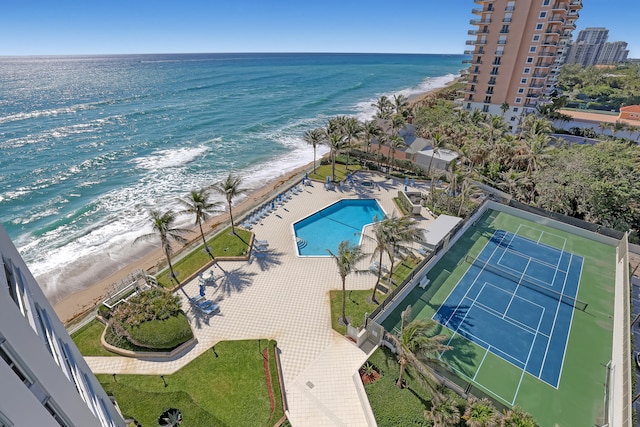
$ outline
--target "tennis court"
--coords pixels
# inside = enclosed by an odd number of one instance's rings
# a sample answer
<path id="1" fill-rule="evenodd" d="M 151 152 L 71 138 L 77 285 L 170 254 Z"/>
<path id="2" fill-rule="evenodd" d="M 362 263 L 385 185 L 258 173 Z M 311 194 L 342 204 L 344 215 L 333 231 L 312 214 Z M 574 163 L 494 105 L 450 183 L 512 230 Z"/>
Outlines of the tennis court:
<path id="1" fill-rule="evenodd" d="M 432 366 L 447 383 L 468 394 L 478 397 L 489 396 L 495 404 L 510 407 L 515 404 L 533 415 L 539 425 L 593 425 L 603 418 L 607 365 L 612 352 L 613 306 L 616 247 L 587 238 L 554 226 L 543 218 L 539 221 L 524 218 L 517 212 L 503 212 L 489 209 L 451 245 L 427 273 L 429 284 L 424 288 L 416 286 L 386 314 L 381 323 L 386 330 L 397 334 L 402 321 L 402 311 L 411 306 L 413 319 L 435 319 L 441 327 L 433 333 L 449 335 L 451 349 L 439 355 L 445 366 Z"/>
<path id="2" fill-rule="evenodd" d="M 465 257 L 464 261 L 470 264 L 466 272 L 432 318 L 453 331 L 451 341 L 455 340 L 455 335 L 461 335 L 522 370 L 520 382 L 525 371 L 557 389 L 574 309 L 586 309 L 586 304 L 576 300 L 583 262 L 581 257 L 564 250 L 564 243 L 560 249 L 542 243 L 545 232 L 539 230 L 539 238 L 535 240 L 502 230 L 496 230 L 480 253 L 477 258 Z M 519 383 L 512 396 L 501 396 L 506 402 L 515 402 Z M 485 354 L 474 376 L 482 370 Z M 528 229 L 527 236 L 533 234 Z"/>

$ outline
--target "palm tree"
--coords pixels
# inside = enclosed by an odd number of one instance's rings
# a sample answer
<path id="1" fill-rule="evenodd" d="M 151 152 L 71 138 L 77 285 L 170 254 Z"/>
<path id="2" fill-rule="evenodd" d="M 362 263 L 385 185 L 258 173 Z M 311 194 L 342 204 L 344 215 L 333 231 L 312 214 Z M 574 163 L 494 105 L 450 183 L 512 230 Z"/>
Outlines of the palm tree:
<path id="1" fill-rule="evenodd" d="M 433 134 L 431 142 L 432 142 L 432 155 L 428 165 L 427 176 L 430 176 L 431 166 L 432 166 L 433 158 L 439 153 L 440 149 L 444 148 L 447 142 L 445 137 L 437 132 Z"/>
<path id="2" fill-rule="evenodd" d="M 395 111 L 396 114 L 399 114 L 405 116 L 405 112 L 407 111 L 408 107 L 409 104 L 408 99 L 405 95 L 401 94 L 398 94 L 393 96 L 393 104 Z"/>
<path id="3" fill-rule="evenodd" d="M 461 421 L 460 412 L 455 401 L 450 397 L 448 396 L 443 399 L 438 401 L 433 401 L 432 404 L 431 409 L 424 412 L 425 419 L 432 422 L 433 427 L 446 427 L 456 425 Z"/>
<path id="4" fill-rule="evenodd" d="M 346 316 L 346 277 L 352 273 L 364 273 L 364 271 L 357 270 L 355 265 L 366 257 L 359 246 L 352 243 L 348 240 L 344 240 L 339 243 L 337 254 L 335 254 L 327 248 L 327 252 L 335 259 L 338 268 L 342 283 L 342 307 L 341 322 L 345 325 L 349 324 Z"/>
<path id="5" fill-rule="evenodd" d="M 323 142 L 329 147 L 330 151 L 330 156 L 332 167 L 332 180 L 334 183 L 336 179 L 335 172 L 335 166 L 336 158 L 338 154 L 344 147 L 344 137 L 339 127 L 337 127 L 335 123 L 330 120 L 329 124 L 324 132 L 324 137 Z"/>
<path id="6" fill-rule="evenodd" d="M 504 417 L 502 421 L 501 427 L 538 427 L 538 425 L 535 421 L 531 414 L 527 413 L 518 406 L 514 406 L 512 409 L 505 411 Z"/>
<path id="7" fill-rule="evenodd" d="M 614 127 L 613 126 L 611 123 L 605 122 L 600 122 L 598 126 L 600 130 L 603 135 L 606 135 L 605 130 L 610 130 Z"/>
<path id="8" fill-rule="evenodd" d="M 392 135 L 388 140 L 390 148 L 390 167 L 395 167 L 396 160 L 395 157 L 396 150 L 406 147 L 406 143 L 404 142 L 403 138 L 398 135 Z"/>
<path id="9" fill-rule="evenodd" d="M 382 131 L 377 121 L 375 120 L 371 120 L 365 122 L 363 126 L 363 137 L 365 141 L 367 154 L 368 154 L 372 139 L 379 137 Z"/>
<path id="10" fill-rule="evenodd" d="M 401 313 L 401 326 L 398 335 L 386 334 L 395 348 L 400 368 L 399 376 L 396 383 L 400 389 L 403 385 L 403 377 L 407 366 L 411 365 L 418 373 L 420 377 L 431 392 L 435 400 L 441 400 L 441 395 L 437 387 L 439 381 L 432 371 L 425 363 L 442 364 L 438 357 L 441 353 L 452 348 L 442 343 L 448 338 L 445 334 L 431 336 L 433 331 L 438 327 L 438 323 L 430 319 L 411 319 L 411 305 Z"/>
<path id="11" fill-rule="evenodd" d="M 317 146 L 323 143 L 323 130 L 318 128 L 306 131 L 303 136 L 303 140 L 310 145 L 312 145 L 314 151 L 313 172 L 315 175 L 316 171 L 316 152 Z"/>
<path id="12" fill-rule="evenodd" d="M 349 164 L 349 160 L 351 148 L 351 143 L 353 139 L 357 139 L 361 136 L 363 132 L 363 128 L 360 122 L 354 117 L 346 117 L 343 123 L 343 134 L 345 138 L 346 147 L 347 153 L 347 160 L 346 169 L 348 172 Z"/>
<path id="13" fill-rule="evenodd" d="M 389 281 L 393 285 L 393 275 L 396 256 L 405 254 L 409 252 L 408 244 L 412 243 L 418 240 L 422 237 L 422 229 L 419 228 L 416 221 L 407 216 L 400 217 L 392 216 L 385 224 L 388 242 L 386 249 L 390 261 L 389 276 Z"/>
<path id="14" fill-rule="evenodd" d="M 510 107 L 509 103 L 505 102 L 503 102 L 500 107 L 500 110 L 501 108 L 503 119 L 505 114 L 509 109 Z"/>
<path id="15" fill-rule="evenodd" d="M 207 245 L 202 226 L 202 222 L 209 218 L 212 213 L 219 211 L 221 204 L 220 202 L 209 202 L 209 192 L 205 189 L 198 190 L 191 190 L 187 199 L 178 199 L 178 202 L 186 208 L 178 213 L 186 213 L 195 215 L 195 224 L 199 226 L 202 239 L 204 246 L 211 259 L 215 259 Z"/>
<path id="16" fill-rule="evenodd" d="M 214 187 L 218 192 L 224 195 L 228 204 L 231 223 L 232 233 L 236 234 L 234 226 L 234 221 L 232 211 L 232 200 L 237 196 L 247 191 L 245 189 L 241 189 L 240 186 L 242 181 L 240 177 L 232 174 L 229 174 L 225 180 L 218 184 Z"/>
<path id="17" fill-rule="evenodd" d="M 383 258 L 384 254 L 388 252 L 389 238 L 388 240 L 389 228 L 389 219 L 384 219 L 380 222 L 377 217 L 374 217 L 373 235 L 373 239 L 375 243 L 375 247 L 373 252 L 371 255 L 371 260 L 373 261 L 375 257 L 378 257 L 377 279 L 373 289 L 371 299 L 374 304 L 378 303 L 376 299 L 376 291 L 381 279 L 382 273 Z"/>
<path id="18" fill-rule="evenodd" d="M 169 266 L 171 277 L 176 283 L 180 284 L 174 271 L 171 261 L 171 255 L 173 251 L 170 241 L 174 240 L 180 244 L 184 244 L 188 241 L 182 235 L 191 231 L 183 228 L 174 228 L 173 225 L 175 221 L 175 214 L 170 209 L 163 213 L 153 209 L 150 214 L 153 232 L 137 237 L 133 243 L 135 244 L 140 241 L 153 239 L 160 236 L 161 245 Z"/>
<path id="19" fill-rule="evenodd" d="M 376 117 L 386 120 L 391 118 L 394 108 L 393 103 L 389 100 L 387 96 L 383 95 L 378 99 L 376 103 L 370 104 L 377 109 Z"/>
<path id="20" fill-rule="evenodd" d="M 615 120 L 617 121 L 612 125 L 613 138 L 614 137 L 615 139 L 617 132 L 627 130 L 628 128 L 627 124 L 619 120 Z"/>
<path id="21" fill-rule="evenodd" d="M 499 416 L 495 408 L 490 401 L 486 398 L 481 399 L 471 398 L 468 402 L 464 415 L 462 417 L 466 422 L 467 426 L 472 427 L 494 427 L 498 426 L 499 420 Z"/>

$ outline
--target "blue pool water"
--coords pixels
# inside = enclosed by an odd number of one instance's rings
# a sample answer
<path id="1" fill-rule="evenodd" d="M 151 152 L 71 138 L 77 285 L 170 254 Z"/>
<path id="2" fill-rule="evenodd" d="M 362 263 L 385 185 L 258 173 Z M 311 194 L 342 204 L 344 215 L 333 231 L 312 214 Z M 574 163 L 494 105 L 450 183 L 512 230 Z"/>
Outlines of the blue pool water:
<path id="1" fill-rule="evenodd" d="M 347 199 L 335 203 L 294 224 L 294 231 L 298 245 L 298 253 L 302 256 L 329 256 L 327 248 L 336 254 L 339 243 L 344 240 L 349 240 L 355 244 L 359 243 L 363 227 L 373 222 L 376 215 L 379 221 L 385 217 L 384 212 L 376 200 L 372 199 Z"/>

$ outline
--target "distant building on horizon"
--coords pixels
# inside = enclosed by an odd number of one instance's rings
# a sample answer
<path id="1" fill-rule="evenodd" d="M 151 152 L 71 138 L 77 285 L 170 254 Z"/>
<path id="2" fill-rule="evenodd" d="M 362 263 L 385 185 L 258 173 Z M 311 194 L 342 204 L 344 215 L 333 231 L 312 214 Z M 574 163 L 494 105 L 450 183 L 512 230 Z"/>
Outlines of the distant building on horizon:
<path id="1" fill-rule="evenodd" d="M 629 51 L 627 48 L 627 43 L 623 41 L 607 42 L 609 30 L 603 27 L 589 27 L 579 31 L 578 36 L 575 42 L 570 43 L 565 63 L 570 64 L 579 64 L 585 67 L 600 64 L 614 64 L 626 62 Z"/>
<path id="2" fill-rule="evenodd" d="M 0 274 L 0 427 L 6 426 L 125 427 L 125 422 L 90 369 L 4 229 L 0 224 L 0 258 L 2 265 Z"/>
<path id="3" fill-rule="evenodd" d="M 478 18 L 469 22 L 479 28 L 468 32 L 476 38 L 465 43 L 474 47 L 464 53 L 471 56 L 468 78 L 461 107 L 467 110 L 479 109 L 490 114 L 504 115 L 510 127 L 515 129 L 521 115 L 533 112 L 545 97 L 554 91 L 561 65 L 564 61 L 564 56 L 582 6 L 582 0 L 539 0 L 534 1 L 496 0 L 473 0 L 481 7 L 471 10 Z"/>

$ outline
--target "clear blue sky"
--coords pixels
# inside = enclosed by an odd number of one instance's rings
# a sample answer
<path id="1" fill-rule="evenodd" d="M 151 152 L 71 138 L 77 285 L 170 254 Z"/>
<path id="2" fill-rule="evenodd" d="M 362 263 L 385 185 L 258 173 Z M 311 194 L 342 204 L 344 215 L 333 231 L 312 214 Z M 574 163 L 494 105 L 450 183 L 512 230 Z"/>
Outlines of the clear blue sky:
<path id="1" fill-rule="evenodd" d="M 470 10 L 478 5 L 470 0 L 217 0 L 0 0 L 0 56 L 28 55 L 147 53 L 226 52 L 379 52 L 402 53 L 462 53 L 466 48 L 467 30 L 474 28 L 468 23 L 473 17 Z M 573 38 L 581 28 L 601 25 L 609 29 L 609 41 L 625 41 L 629 43 L 630 57 L 640 58 L 640 3 L 636 0 L 586 0 Z"/>

